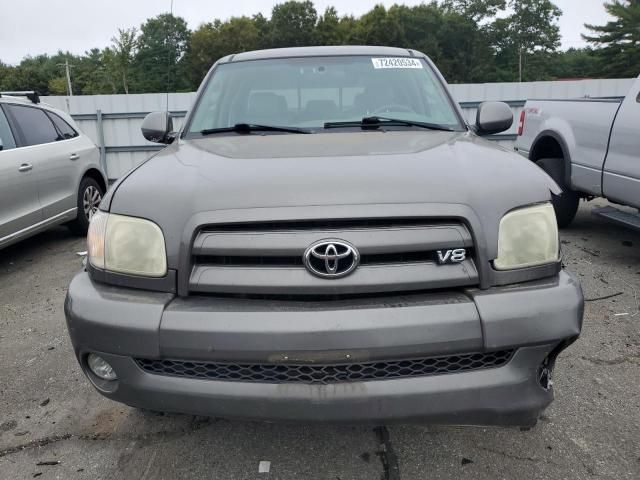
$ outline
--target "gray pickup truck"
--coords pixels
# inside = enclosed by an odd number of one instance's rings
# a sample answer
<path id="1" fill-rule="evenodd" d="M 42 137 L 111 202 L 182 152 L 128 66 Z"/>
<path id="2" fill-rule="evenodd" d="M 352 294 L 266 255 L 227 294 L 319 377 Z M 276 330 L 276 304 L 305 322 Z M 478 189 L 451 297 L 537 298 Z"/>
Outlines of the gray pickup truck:
<path id="1" fill-rule="evenodd" d="M 208 73 L 180 132 L 173 132 L 167 113 L 151 113 L 142 124 L 144 137 L 169 146 L 118 180 L 107 193 L 89 226 L 87 267 L 70 282 L 65 308 L 69 332 L 80 366 L 100 394 L 138 408 L 215 416 L 278 420 L 362 422 L 423 421 L 442 424 L 531 426 L 553 398 L 551 375 L 558 354 L 577 338 L 582 327 L 583 297 L 578 281 L 561 267 L 557 224 L 550 198 L 558 185 L 531 162 L 480 137 L 508 129 L 514 119 L 507 104 L 491 102 L 480 105 L 475 126 L 467 126 L 439 71 L 424 54 L 412 50 L 378 47 L 311 47 L 240 53 L 220 59 Z"/>
<path id="2" fill-rule="evenodd" d="M 553 201 L 560 227 L 568 226 L 575 216 L 580 198 L 606 197 L 611 202 L 640 209 L 640 138 L 638 131 L 640 124 L 640 76 L 634 83 L 628 94 L 622 98 L 586 98 L 571 100 L 527 100 L 519 120 L 518 135 L 515 147 L 518 152 L 535 162 L 551 176 L 563 188 L 563 194 L 554 197 Z M 640 231 L 640 215 L 612 207 L 593 210 L 595 214 Z"/>

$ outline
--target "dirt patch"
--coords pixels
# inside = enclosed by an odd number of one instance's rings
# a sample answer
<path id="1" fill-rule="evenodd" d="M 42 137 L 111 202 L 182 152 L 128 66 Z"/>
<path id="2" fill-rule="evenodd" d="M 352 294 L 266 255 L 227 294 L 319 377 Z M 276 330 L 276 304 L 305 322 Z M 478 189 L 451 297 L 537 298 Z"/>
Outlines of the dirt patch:
<path id="1" fill-rule="evenodd" d="M 17 426 L 17 422 L 14 420 L 10 420 L 4 422 L 0 424 L 0 432 L 6 432 L 15 429 Z"/>
<path id="2" fill-rule="evenodd" d="M 123 409 L 116 407 L 98 412 L 95 416 L 88 432 L 89 435 L 101 436 L 110 435 L 117 431 L 122 422 L 128 415 Z"/>

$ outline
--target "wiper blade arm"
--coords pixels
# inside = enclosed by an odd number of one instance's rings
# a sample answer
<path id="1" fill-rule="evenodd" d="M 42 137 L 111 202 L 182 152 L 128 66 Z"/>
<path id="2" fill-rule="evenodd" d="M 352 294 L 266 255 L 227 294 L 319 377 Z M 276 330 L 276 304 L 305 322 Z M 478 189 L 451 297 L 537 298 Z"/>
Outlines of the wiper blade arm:
<path id="1" fill-rule="evenodd" d="M 451 131 L 452 129 L 444 125 L 424 122 L 378 116 L 370 116 L 362 118 L 362 123 L 366 125 L 400 125 L 415 126 L 429 129 Z"/>
<path id="2" fill-rule="evenodd" d="M 448 131 L 453 131 L 453 129 L 447 126 L 439 124 L 424 122 L 376 116 L 370 116 L 368 117 L 364 117 L 360 122 L 356 121 L 338 122 L 328 122 L 324 124 L 324 128 L 331 128 L 350 127 L 352 126 L 366 128 L 376 128 L 380 126 L 414 126 L 426 129 Z"/>
<path id="3" fill-rule="evenodd" d="M 332 122 L 325 122 L 323 126 L 326 129 L 334 128 L 349 127 L 356 127 L 363 126 L 363 122 L 361 121 L 336 121 Z"/>
<path id="4" fill-rule="evenodd" d="M 433 123 L 409 120 L 392 118 L 379 116 L 370 116 L 362 118 L 362 123 L 365 125 L 400 125 L 415 126 L 432 130 L 453 131 L 453 129 L 445 125 Z"/>
<path id="5" fill-rule="evenodd" d="M 253 131 L 271 131 L 306 134 L 313 133 L 309 130 L 295 127 L 284 126 L 266 125 L 239 123 L 229 127 L 227 127 L 206 129 L 199 132 L 203 135 L 228 132 L 249 133 Z"/>

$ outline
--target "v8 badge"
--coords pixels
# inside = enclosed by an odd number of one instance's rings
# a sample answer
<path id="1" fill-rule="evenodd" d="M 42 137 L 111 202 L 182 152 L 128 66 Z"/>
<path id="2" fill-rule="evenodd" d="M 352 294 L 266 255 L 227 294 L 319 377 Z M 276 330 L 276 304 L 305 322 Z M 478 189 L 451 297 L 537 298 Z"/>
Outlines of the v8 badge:
<path id="1" fill-rule="evenodd" d="M 463 262 L 466 258 L 466 249 L 460 248 L 461 249 L 439 250 L 437 252 L 437 260 L 440 265 Z"/>

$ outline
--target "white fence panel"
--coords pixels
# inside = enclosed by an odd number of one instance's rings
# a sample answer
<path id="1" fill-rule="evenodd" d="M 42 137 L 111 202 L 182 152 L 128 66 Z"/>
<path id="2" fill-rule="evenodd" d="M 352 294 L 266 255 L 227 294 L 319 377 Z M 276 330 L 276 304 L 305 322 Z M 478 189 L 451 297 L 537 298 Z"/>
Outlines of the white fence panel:
<path id="1" fill-rule="evenodd" d="M 145 140 L 140 133 L 140 126 L 145 115 L 152 111 L 165 110 L 168 106 L 174 118 L 174 126 L 179 129 L 185 114 L 190 108 L 195 98 L 195 93 L 151 94 L 76 96 L 72 97 L 58 96 L 42 97 L 42 101 L 68 112 L 78 123 L 80 128 L 100 146 L 109 178 L 116 179 L 161 147 Z M 561 99 L 587 97 L 613 97 L 626 95 L 635 79 L 593 79 L 589 80 L 510 83 L 460 84 L 450 85 L 452 93 L 461 106 L 466 120 L 472 125 L 475 121 L 475 115 L 478 104 L 483 101 L 495 100 L 509 102 L 516 120 L 510 131 L 490 137 L 510 149 L 515 139 L 517 119 L 526 100 L 536 98 Z"/>
<path id="2" fill-rule="evenodd" d="M 510 83 L 460 84 L 451 84 L 450 89 L 459 102 L 488 101 L 494 100 L 499 101 L 522 100 L 538 98 L 555 99 L 577 98 L 582 97 L 625 96 L 635 79 L 590 79 L 586 80 L 564 81 L 550 81 Z"/>
<path id="3" fill-rule="evenodd" d="M 143 139 L 140 128 L 145 115 L 152 111 L 158 111 L 167 109 L 167 94 L 132 94 L 130 95 L 102 95 L 65 97 L 67 96 L 54 96 L 42 97 L 42 101 L 68 112 L 77 122 L 81 130 L 103 149 L 107 173 L 110 179 L 116 179 L 144 160 L 153 152 L 162 147 Z M 174 127 L 180 130 L 186 111 L 190 108 L 196 93 L 190 93 L 173 93 L 168 95 L 168 105 L 173 117 Z"/>

